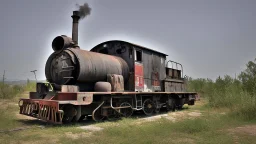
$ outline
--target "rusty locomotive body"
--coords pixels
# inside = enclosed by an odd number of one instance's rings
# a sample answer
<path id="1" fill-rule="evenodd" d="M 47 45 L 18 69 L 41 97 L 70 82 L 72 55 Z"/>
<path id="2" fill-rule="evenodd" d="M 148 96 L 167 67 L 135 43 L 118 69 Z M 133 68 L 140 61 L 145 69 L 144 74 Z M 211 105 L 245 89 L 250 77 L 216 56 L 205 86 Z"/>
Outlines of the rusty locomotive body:
<path id="1" fill-rule="evenodd" d="M 21 99 L 19 103 L 20 109 L 20 114 L 31 116 L 53 123 L 60 124 L 64 122 L 77 121 L 83 119 L 87 116 L 92 116 L 93 120 L 97 121 L 105 118 L 118 117 L 123 116 L 128 117 L 132 115 L 134 111 L 142 111 L 147 115 L 152 115 L 159 112 L 162 108 L 172 111 L 176 109 L 180 109 L 184 104 L 194 105 L 196 93 L 186 91 L 186 80 L 183 75 L 183 70 L 182 65 L 176 62 L 166 60 L 166 54 L 124 41 L 116 40 L 104 42 L 96 46 L 89 51 L 80 49 L 78 45 L 78 27 L 79 15 L 77 11 L 73 11 L 73 25 L 72 38 L 63 35 L 55 38 L 52 43 L 52 47 L 54 51 L 49 57 L 46 63 L 45 70 L 46 77 L 49 83 L 37 83 L 37 92 L 30 92 L 30 99 Z"/>

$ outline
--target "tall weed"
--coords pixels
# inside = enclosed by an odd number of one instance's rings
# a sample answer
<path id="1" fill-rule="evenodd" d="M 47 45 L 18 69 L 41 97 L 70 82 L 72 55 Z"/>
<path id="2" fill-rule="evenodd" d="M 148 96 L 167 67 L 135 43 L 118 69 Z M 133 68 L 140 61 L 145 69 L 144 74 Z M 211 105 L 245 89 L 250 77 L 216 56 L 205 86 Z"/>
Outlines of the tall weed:
<path id="1" fill-rule="evenodd" d="M 18 94 L 23 92 L 23 87 L 18 85 L 9 85 L 1 83 L 0 84 L 0 98 L 3 99 L 11 99 L 13 98 Z"/>
<path id="2" fill-rule="evenodd" d="M 2 83 L 0 83 L 0 99 L 11 99 L 18 95 L 19 94 L 23 93 L 25 91 L 36 91 L 36 83 L 29 83 L 25 85 L 10 85 Z"/>
<path id="3" fill-rule="evenodd" d="M 248 90 L 249 86 L 247 85 L 249 84 L 244 81 L 243 82 L 226 75 L 224 78 L 218 77 L 215 82 L 211 81 L 212 80 L 200 79 L 190 79 L 189 84 L 189 89 L 193 91 L 197 91 L 201 96 L 207 99 L 208 99 L 208 103 L 210 107 L 217 108 L 226 108 L 230 109 L 232 115 L 236 117 L 239 117 L 246 120 L 251 120 L 256 119 L 256 97 L 255 93 L 252 92 L 255 90 Z M 251 84 L 251 79 L 250 82 Z M 244 88 L 246 87 L 247 89 Z M 253 88 L 255 87 L 250 87 Z"/>

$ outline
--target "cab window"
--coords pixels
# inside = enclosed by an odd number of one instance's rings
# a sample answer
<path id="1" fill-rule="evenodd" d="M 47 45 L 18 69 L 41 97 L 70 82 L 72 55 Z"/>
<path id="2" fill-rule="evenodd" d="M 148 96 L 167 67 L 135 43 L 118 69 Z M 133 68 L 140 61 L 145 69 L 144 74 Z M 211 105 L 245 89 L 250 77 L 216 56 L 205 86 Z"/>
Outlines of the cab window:
<path id="1" fill-rule="evenodd" d="M 140 62 L 142 62 L 142 51 L 138 50 L 135 50 L 135 61 Z"/>

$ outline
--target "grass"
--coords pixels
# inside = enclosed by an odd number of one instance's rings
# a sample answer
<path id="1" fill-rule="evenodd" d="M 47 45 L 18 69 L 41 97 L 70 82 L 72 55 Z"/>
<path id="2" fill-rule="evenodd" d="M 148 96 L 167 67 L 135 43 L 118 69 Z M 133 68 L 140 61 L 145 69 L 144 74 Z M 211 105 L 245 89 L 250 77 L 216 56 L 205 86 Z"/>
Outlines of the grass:
<path id="1" fill-rule="evenodd" d="M 19 126 L 20 124 L 21 123 L 17 122 L 16 117 L 16 115 L 14 111 L 17 111 L 18 110 L 17 107 L 9 106 L 4 107 L 6 108 L 1 108 L 0 111 L 0 128 L 1 130 L 5 130 Z"/>
<path id="2" fill-rule="evenodd" d="M 13 98 L 18 94 L 23 92 L 23 90 L 22 86 L 13 85 L 15 86 L 13 86 L 1 83 L 0 84 L 0 99 L 11 99 Z"/>
<path id="3" fill-rule="evenodd" d="M 206 117 L 195 119 L 190 120 L 190 119 L 185 120 L 175 123 L 173 123 L 168 120 L 163 118 L 154 122 L 149 122 L 142 125 L 136 125 L 128 123 L 122 121 L 118 122 L 119 126 L 105 128 L 103 131 L 94 133 L 88 137 L 82 137 L 78 139 L 74 140 L 69 138 L 63 138 L 65 143 L 81 143 L 81 141 L 85 141 L 88 143 L 129 143 L 133 142 L 140 143 L 215 143 L 235 143 L 232 135 L 228 133 L 227 129 L 235 127 L 245 123 L 238 120 L 232 119 L 230 117 L 213 115 L 207 118 Z M 245 139 L 249 138 L 248 142 L 252 142 L 256 140 L 254 136 L 248 136 L 243 138 Z"/>
<path id="4" fill-rule="evenodd" d="M 84 123 L 59 126 L 46 125 L 37 120 L 21 120 L 17 118 L 18 106 L 14 104 L 12 100 L 7 100 L 1 105 L 0 109 L 1 113 L 0 118 L 1 122 L 0 129 L 5 130 L 20 127 L 29 126 L 32 128 L 20 131 L 0 133 L 0 143 L 55 143 L 100 143 L 130 143 L 134 142 L 139 143 L 184 143 L 188 144 L 192 143 L 233 143 L 236 141 L 246 143 L 251 143 L 255 141 L 256 137 L 239 133 L 234 135 L 240 137 L 237 141 L 234 136 L 228 132 L 228 129 L 251 124 L 256 124 L 256 121 L 251 121 L 245 120 L 231 116 L 228 109 L 218 108 L 212 108 L 208 106 L 207 99 L 204 98 L 197 102 L 195 106 L 186 106 L 185 110 L 177 112 L 175 113 L 183 113 L 197 111 L 201 112 L 203 114 L 198 118 L 188 119 L 187 115 L 175 122 L 172 122 L 166 118 L 162 118 L 152 122 L 148 122 L 138 123 L 138 118 L 128 118 L 113 122 L 94 123 L 93 125 L 105 128 L 104 130 L 97 132 L 86 131 L 77 127 Z M 226 115 L 219 114 L 222 112 L 227 113 Z M 46 127 L 43 129 L 37 126 L 42 126 Z"/>
<path id="5" fill-rule="evenodd" d="M 21 122 L 17 120 L 17 116 L 19 112 L 18 102 L 20 97 L 28 97 L 28 95 L 26 93 L 24 96 L 25 91 L 30 90 L 31 88 L 31 90 L 35 89 L 35 83 L 30 83 L 27 85 L 15 85 L 13 86 L 0 83 L 0 130 L 5 130 L 15 128 L 21 126 L 23 126 Z"/>
<path id="6" fill-rule="evenodd" d="M 207 107 L 215 109 L 215 108 L 222 109 L 229 109 L 229 110 L 232 115 L 229 115 L 237 118 L 240 117 L 241 119 L 250 120 L 256 119 L 256 94 L 251 92 L 244 89 L 244 85 L 242 82 L 232 78 L 228 76 L 223 77 L 225 78 L 219 78 L 214 82 L 210 80 L 201 79 L 191 80 L 189 82 L 189 87 L 191 91 L 193 91 L 197 90 L 202 97 L 208 100 L 208 102 Z"/>
<path id="7" fill-rule="evenodd" d="M 21 94 L 26 91 L 35 91 L 36 89 L 36 83 L 28 83 L 25 85 L 11 85 L 5 84 L 0 82 L 0 99 L 12 99 L 16 97 L 17 97 L 18 94 Z"/>

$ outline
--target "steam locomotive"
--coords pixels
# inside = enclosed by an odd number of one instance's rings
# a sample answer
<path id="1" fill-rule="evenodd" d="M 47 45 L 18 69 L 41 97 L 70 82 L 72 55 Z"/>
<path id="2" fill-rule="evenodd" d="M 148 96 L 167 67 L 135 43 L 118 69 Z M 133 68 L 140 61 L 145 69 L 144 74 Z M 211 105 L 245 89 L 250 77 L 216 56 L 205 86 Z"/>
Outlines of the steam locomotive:
<path id="1" fill-rule="evenodd" d="M 45 66 L 45 73 L 48 83 L 37 83 L 36 93 L 31 91 L 28 99 L 23 98 L 19 100 L 20 114 L 31 116 L 51 123 L 58 124 L 81 120 L 87 117 L 92 117 L 93 120 L 98 121 L 115 117 L 130 117 L 134 111 L 142 111 L 148 116 L 156 114 L 163 109 L 170 111 L 182 108 L 183 104 L 194 105 L 196 92 L 187 92 L 186 87 L 186 77 L 183 76 L 183 68 L 181 64 L 173 61 L 166 61 L 167 55 L 163 53 L 141 46 L 128 42 L 117 40 L 113 40 L 101 43 L 94 47 L 89 51 L 80 49 L 78 45 L 78 24 L 80 17 L 78 11 L 73 11 L 72 20 L 73 18 L 72 38 L 64 35 L 58 36 L 52 41 L 52 47 L 54 51 L 49 57 Z"/>

